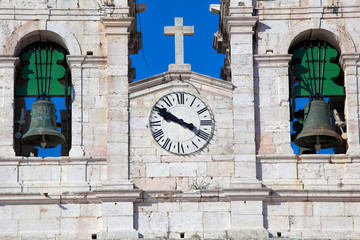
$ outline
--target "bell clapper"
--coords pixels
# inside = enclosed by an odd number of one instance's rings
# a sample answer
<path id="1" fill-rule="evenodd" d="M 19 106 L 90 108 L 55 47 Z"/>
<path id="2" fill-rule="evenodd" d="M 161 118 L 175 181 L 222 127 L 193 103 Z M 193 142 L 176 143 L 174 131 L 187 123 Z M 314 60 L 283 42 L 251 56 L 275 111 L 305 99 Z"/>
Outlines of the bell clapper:
<path id="1" fill-rule="evenodd" d="M 43 150 L 44 150 L 44 149 L 46 146 L 45 135 L 42 135 L 42 139 L 40 144 Z"/>
<path id="2" fill-rule="evenodd" d="M 316 140 L 315 149 L 318 154 L 319 152 L 319 151 L 321 148 L 319 137 L 319 135 L 316 136 Z"/>
<path id="3" fill-rule="evenodd" d="M 343 127 L 347 126 L 345 125 L 347 124 L 343 121 L 342 121 L 340 116 L 336 109 L 333 109 L 333 115 L 335 119 L 335 125 L 337 125 L 341 131 L 341 136 L 345 141 L 347 138 L 347 134 L 348 133 L 344 132 Z"/>

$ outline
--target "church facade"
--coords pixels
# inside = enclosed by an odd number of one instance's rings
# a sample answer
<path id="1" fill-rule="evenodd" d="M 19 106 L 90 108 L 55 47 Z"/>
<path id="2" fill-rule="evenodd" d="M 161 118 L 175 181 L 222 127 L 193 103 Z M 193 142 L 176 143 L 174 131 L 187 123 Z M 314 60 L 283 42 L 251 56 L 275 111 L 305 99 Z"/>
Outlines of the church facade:
<path id="1" fill-rule="evenodd" d="M 38 1 L 0 1 L 0 75 L 2 80 L 0 95 L 0 239 L 136 239 L 140 238 L 240 239 L 288 238 L 299 239 L 360 239 L 360 191 L 359 56 L 360 1 L 351 0 L 272 0 L 225 0 L 209 6 L 212 13 L 219 15 L 219 29 L 214 35 L 214 48 L 225 56 L 220 79 L 202 75 L 191 70 L 191 65 L 183 62 L 181 35 L 192 35 L 192 27 L 183 26 L 180 18 L 175 20 L 175 27 L 165 28 L 165 34 L 174 35 L 177 42 L 176 59 L 166 72 L 133 83 L 136 66 L 132 66 L 129 56 L 141 50 L 141 33 L 137 31 L 136 16 L 147 8 L 133 0 L 82 0 L 72 1 L 60 0 Z M 32 99 L 42 97 L 57 103 L 57 120 L 53 125 L 65 138 L 58 150 L 60 157 L 42 156 L 42 149 L 21 140 L 28 131 L 36 115 L 51 115 L 45 110 L 31 111 Z M 310 147 L 295 147 L 303 133 L 296 126 L 318 132 L 319 128 L 305 125 L 312 109 L 303 105 L 314 99 L 328 102 L 327 118 L 333 122 L 331 143 L 316 137 Z M 50 146 L 52 140 L 42 137 L 40 146 Z M 334 142 L 330 152 L 316 152 Z M 314 118 L 321 118 L 315 110 Z"/>

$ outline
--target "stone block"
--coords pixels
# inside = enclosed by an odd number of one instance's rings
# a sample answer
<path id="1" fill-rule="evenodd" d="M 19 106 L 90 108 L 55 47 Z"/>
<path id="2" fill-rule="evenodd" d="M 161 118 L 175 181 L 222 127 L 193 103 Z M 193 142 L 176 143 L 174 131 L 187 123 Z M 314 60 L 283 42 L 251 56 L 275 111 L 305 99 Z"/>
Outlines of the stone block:
<path id="1" fill-rule="evenodd" d="M 0 235 L 4 234 L 15 235 L 18 231 L 18 220 L 2 219 L 0 221 Z"/>
<path id="2" fill-rule="evenodd" d="M 131 163 L 130 173 L 132 177 L 145 177 L 146 171 L 145 164 L 141 163 L 133 163 L 132 165 Z"/>
<path id="3" fill-rule="evenodd" d="M 170 213 L 169 214 L 169 227 L 170 231 L 175 232 L 200 231 L 201 231 L 203 227 L 202 226 L 202 213 L 200 212 L 172 212 Z"/>
<path id="4" fill-rule="evenodd" d="M 23 166 L 21 167 L 22 171 L 22 175 L 21 177 L 23 181 L 50 181 L 51 177 L 51 166 L 43 166 L 35 165 L 31 166 L 27 165 L 29 166 Z"/>
<path id="5" fill-rule="evenodd" d="M 204 212 L 203 215 L 203 228 L 205 231 L 210 230 L 226 230 L 230 228 L 231 227 L 231 223 L 230 212 Z"/>
<path id="6" fill-rule="evenodd" d="M 15 166 L 1 166 L 0 171 L 0 182 L 13 182 L 13 183 L 17 182 L 17 167 Z"/>
<path id="7" fill-rule="evenodd" d="M 135 230 L 136 228 L 139 232 L 143 232 L 149 234 L 153 233 L 155 236 L 155 234 L 159 234 L 159 232 L 165 233 L 165 236 L 168 230 L 169 219 L 168 218 L 168 213 L 166 212 L 137 212 L 134 217 L 135 217 L 135 223 L 134 221 Z"/>
<path id="8" fill-rule="evenodd" d="M 119 230 L 132 230 L 133 228 L 133 216 L 118 216 L 114 217 L 103 217 L 102 223 L 103 221 L 103 229 L 107 229 L 109 232 Z"/>
<path id="9" fill-rule="evenodd" d="M 80 217 L 80 205 L 78 204 L 64 204 L 58 207 L 61 209 L 61 216 L 64 218 L 75 218 Z"/>
<path id="10" fill-rule="evenodd" d="M 158 203 L 135 203 L 135 212 L 157 212 L 158 210 Z"/>
<path id="11" fill-rule="evenodd" d="M 207 175 L 210 176 L 232 176 L 234 173 L 234 163 L 232 162 L 211 162 L 207 163 Z"/>
<path id="12" fill-rule="evenodd" d="M 250 215 L 255 214 L 253 215 L 261 214 L 263 211 L 263 205 L 262 201 L 232 201 L 231 204 L 231 212 L 235 214 L 241 214 Z"/>
<path id="13" fill-rule="evenodd" d="M 131 202 L 103 202 L 102 205 L 102 212 L 103 216 L 115 217 L 116 216 L 132 216 L 133 214 L 133 203 Z"/>
<path id="14" fill-rule="evenodd" d="M 313 203 L 311 202 L 290 202 L 289 205 L 290 215 L 297 216 L 312 216 L 313 214 Z"/>
<path id="15" fill-rule="evenodd" d="M 59 231 L 60 223 L 60 219 L 31 219 L 27 218 L 29 219 L 20 219 L 18 223 L 19 225 L 18 229 L 19 233 L 19 234 L 26 233 L 42 233 L 51 232 L 58 233 Z"/>
<path id="16" fill-rule="evenodd" d="M 45 219 L 56 219 L 60 217 L 61 215 L 61 208 L 57 205 L 41 205 L 40 208 L 40 218 Z"/>
<path id="17" fill-rule="evenodd" d="M 336 216 L 341 217 L 339 216 L 344 216 L 344 211 L 345 213 L 344 207 L 344 203 L 342 202 L 314 202 L 313 205 L 313 210 L 314 216 Z"/>
<path id="18" fill-rule="evenodd" d="M 82 204 L 80 207 L 80 216 L 83 217 L 98 217 L 102 215 L 102 209 L 100 204 Z"/>
<path id="19" fill-rule="evenodd" d="M 176 179 L 174 178 L 134 178 L 133 181 L 135 186 L 140 189 L 149 190 L 175 190 L 176 188 Z"/>
<path id="20" fill-rule="evenodd" d="M 294 229 L 295 231 L 300 230 L 310 230 L 319 231 L 321 230 L 321 226 L 320 217 L 310 216 L 293 216 L 295 217 L 290 217 L 290 228 L 293 232 Z"/>
<path id="21" fill-rule="evenodd" d="M 11 219 L 40 219 L 40 205 L 18 205 L 13 207 L 13 218 Z"/>
<path id="22" fill-rule="evenodd" d="M 206 174 L 206 163 L 198 162 L 191 163 L 185 162 L 181 163 L 170 163 L 170 176 L 180 177 L 183 176 L 191 176 L 195 177 L 196 176 L 205 176 Z"/>
<path id="23" fill-rule="evenodd" d="M 91 234 L 99 232 L 101 228 L 101 221 L 99 218 L 93 217 L 81 217 L 79 218 L 62 218 L 60 219 L 61 223 L 60 230 L 61 233 L 74 233 L 76 234 L 78 239 L 89 239 L 91 238 Z"/>
<path id="24" fill-rule="evenodd" d="M 229 212 L 230 210 L 230 202 L 200 202 L 199 205 L 199 211 L 204 212 Z"/>
<path id="25" fill-rule="evenodd" d="M 271 230 L 282 231 L 289 231 L 289 217 L 287 216 L 268 216 L 267 219 L 267 229 Z"/>
<path id="26" fill-rule="evenodd" d="M 199 210 L 199 204 L 201 203 L 195 202 L 182 202 L 180 205 L 180 211 L 183 212 L 198 212 Z"/>
<path id="27" fill-rule="evenodd" d="M 351 217 L 323 217 L 321 218 L 321 222 L 322 230 L 325 231 L 339 231 L 339 230 L 343 231 L 347 230 L 352 231 L 354 227 L 353 226 L 353 218 Z"/>
<path id="28" fill-rule="evenodd" d="M 360 217 L 353 217 L 354 231 L 360 231 Z"/>
<path id="29" fill-rule="evenodd" d="M 66 165 L 62 167 L 62 175 L 61 177 L 63 181 L 72 182 L 85 182 L 85 165 Z"/>
<path id="30" fill-rule="evenodd" d="M 263 228 L 264 226 L 264 220 L 262 215 L 254 215 L 236 214 L 232 213 L 231 224 L 232 228 L 239 229 L 246 229 Z"/>
<path id="31" fill-rule="evenodd" d="M 180 210 L 180 203 L 178 202 L 166 202 L 162 203 L 158 203 L 158 211 L 161 212 L 179 212 Z"/>
<path id="32" fill-rule="evenodd" d="M 345 202 L 344 205 L 344 216 L 360 216 L 360 203 L 358 202 Z"/>
<path id="33" fill-rule="evenodd" d="M 146 177 L 168 177 L 170 174 L 170 168 L 168 163 L 147 163 L 146 166 Z"/>

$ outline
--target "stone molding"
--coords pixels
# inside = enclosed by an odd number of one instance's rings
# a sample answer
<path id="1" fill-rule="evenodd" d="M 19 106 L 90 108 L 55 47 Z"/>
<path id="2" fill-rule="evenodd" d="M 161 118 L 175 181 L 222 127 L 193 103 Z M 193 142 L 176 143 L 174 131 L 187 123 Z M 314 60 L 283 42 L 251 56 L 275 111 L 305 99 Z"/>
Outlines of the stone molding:
<path id="1" fill-rule="evenodd" d="M 344 71 L 348 67 L 360 66 L 360 53 L 342 53 L 339 60 L 340 65 Z"/>
<path id="2" fill-rule="evenodd" d="M 303 20 L 313 18 L 329 19 L 338 18 L 338 15 L 340 15 L 344 18 L 349 17 L 357 17 L 359 13 L 360 6 L 339 6 L 333 5 L 335 6 L 319 6 L 297 7 L 288 7 L 266 8 L 256 8 L 256 10 L 260 20 Z"/>
<path id="3" fill-rule="evenodd" d="M 208 77 L 208 76 L 193 72 L 168 72 L 159 74 L 149 78 L 134 82 L 129 85 L 129 90 L 130 98 L 138 97 L 143 95 L 150 94 L 155 91 L 159 91 L 172 85 L 180 85 L 180 86 L 196 84 L 202 84 L 200 90 L 205 90 L 216 89 L 216 93 L 222 95 L 230 97 L 232 96 L 232 91 L 233 85 L 229 82 L 224 81 L 216 78 Z M 181 75 L 181 80 L 179 79 Z"/>
<path id="4" fill-rule="evenodd" d="M 225 25 L 230 36 L 233 34 L 254 34 L 254 28 L 258 20 L 258 16 L 239 16 L 233 17 L 235 16 L 230 16 L 225 18 Z"/>
<path id="5" fill-rule="evenodd" d="M 360 191 L 344 190 L 286 190 L 282 190 L 270 191 L 269 196 L 265 198 L 265 201 L 280 202 L 298 202 L 296 201 L 305 202 L 303 201 L 310 202 L 350 202 L 356 202 L 360 201 Z"/>
<path id="6" fill-rule="evenodd" d="M 292 57 L 291 53 L 286 55 L 254 55 L 254 66 L 260 68 L 272 68 L 285 67 L 289 67 L 289 62 L 291 61 Z"/>
<path id="7" fill-rule="evenodd" d="M 353 156 L 346 154 L 319 154 L 289 155 L 278 155 L 274 154 L 276 155 L 257 155 L 257 163 L 266 163 L 264 164 L 271 163 L 269 164 L 276 163 L 291 163 L 296 162 L 300 164 L 303 163 L 312 163 L 317 164 L 322 163 L 341 164 L 345 164 L 355 162 L 359 162 L 359 156 Z"/>
<path id="8" fill-rule="evenodd" d="M 67 55 L 66 58 L 68 65 L 72 68 L 78 68 L 82 67 L 87 68 L 97 68 L 100 66 L 106 67 L 107 61 L 107 57 L 103 56 L 82 55 Z"/>
<path id="9" fill-rule="evenodd" d="M 0 68 L 14 68 L 19 61 L 19 58 L 18 57 L 14 57 L 10 55 L 1 55 L 0 58 Z"/>
<path id="10" fill-rule="evenodd" d="M 129 35 L 131 31 L 130 26 L 132 25 L 134 18 L 131 17 L 121 18 L 105 17 L 101 19 L 101 21 L 106 29 L 105 35 Z"/>
<path id="11" fill-rule="evenodd" d="M 228 197 L 231 201 L 261 201 L 268 197 L 271 189 L 267 189 L 263 188 L 264 189 L 258 188 L 251 189 L 245 188 L 234 188 L 232 189 L 224 189 L 224 195 Z"/>

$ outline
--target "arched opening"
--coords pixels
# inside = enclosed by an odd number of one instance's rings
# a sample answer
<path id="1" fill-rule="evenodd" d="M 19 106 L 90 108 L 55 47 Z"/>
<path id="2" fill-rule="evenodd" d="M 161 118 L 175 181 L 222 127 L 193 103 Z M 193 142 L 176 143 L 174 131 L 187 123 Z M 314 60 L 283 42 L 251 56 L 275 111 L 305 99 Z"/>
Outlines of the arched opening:
<path id="1" fill-rule="evenodd" d="M 321 153 L 325 154 L 340 153 L 346 153 L 347 147 L 347 141 L 344 111 L 345 93 L 343 72 L 339 64 L 340 51 L 334 36 L 327 31 L 319 31 L 315 34 L 310 30 L 301 34 L 293 41 L 293 45 L 289 48 L 289 53 L 293 55 L 289 68 L 291 139 L 291 144 L 295 154 L 310 154 Z"/>
<path id="2" fill-rule="evenodd" d="M 16 68 L 15 77 L 14 101 L 15 105 L 14 112 L 14 148 L 17 156 L 37 156 L 41 157 L 54 156 L 68 156 L 71 145 L 71 78 L 69 68 L 66 62 L 66 56 L 69 52 L 63 47 L 57 43 L 50 41 L 37 41 L 22 48 L 18 55 L 20 61 Z M 47 144 L 42 147 L 38 146 L 33 142 L 24 142 L 23 137 L 29 130 L 31 120 L 31 112 L 32 104 L 40 99 L 50 101 L 55 104 L 56 114 L 56 123 L 52 124 L 54 129 L 59 131 L 65 138 L 65 142 L 55 147 L 47 140 Z M 44 127 L 48 128 L 49 124 Z M 37 113 L 33 112 L 33 116 Z"/>

